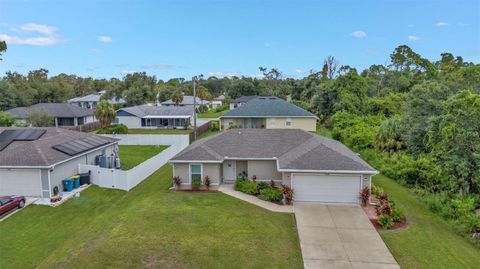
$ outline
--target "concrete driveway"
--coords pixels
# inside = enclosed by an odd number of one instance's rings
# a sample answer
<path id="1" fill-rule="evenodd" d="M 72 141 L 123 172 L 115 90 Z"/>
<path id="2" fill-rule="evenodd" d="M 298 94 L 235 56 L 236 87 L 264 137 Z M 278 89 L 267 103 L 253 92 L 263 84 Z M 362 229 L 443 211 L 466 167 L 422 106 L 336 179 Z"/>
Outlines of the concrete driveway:
<path id="1" fill-rule="evenodd" d="M 400 268 L 378 233 L 368 219 L 366 215 L 359 206 L 339 205 L 324 205 L 308 203 L 295 203 L 294 208 L 301 247 L 305 268 L 371 268 L 375 269 L 380 268 Z"/>

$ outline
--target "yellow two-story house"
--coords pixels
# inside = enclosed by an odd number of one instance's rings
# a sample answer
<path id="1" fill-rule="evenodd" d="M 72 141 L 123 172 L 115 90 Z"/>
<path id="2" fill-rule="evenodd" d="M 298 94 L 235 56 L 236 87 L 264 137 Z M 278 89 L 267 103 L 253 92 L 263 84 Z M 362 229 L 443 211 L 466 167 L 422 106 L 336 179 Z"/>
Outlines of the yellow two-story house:
<path id="1" fill-rule="evenodd" d="M 233 128 L 255 128 L 278 129 L 301 129 L 307 131 L 315 131 L 318 117 L 311 113 L 303 109 L 280 98 L 271 96 L 259 96 L 249 101 L 243 105 L 220 116 L 220 126 L 221 130 L 227 130 Z"/>

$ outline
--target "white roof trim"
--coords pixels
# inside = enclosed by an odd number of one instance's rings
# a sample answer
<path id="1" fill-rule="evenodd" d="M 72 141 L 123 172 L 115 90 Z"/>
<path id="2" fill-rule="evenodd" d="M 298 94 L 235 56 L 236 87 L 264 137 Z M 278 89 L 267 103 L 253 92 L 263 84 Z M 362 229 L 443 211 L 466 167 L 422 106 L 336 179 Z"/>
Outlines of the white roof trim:
<path id="1" fill-rule="evenodd" d="M 350 170 L 311 170 L 291 169 L 278 169 L 279 172 L 288 172 L 307 173 L 327 173 L 334 174 L 332 173 L 343 174 L 368 174 L 373 175 L 378 174 L 378 171 L 371 171 L 367 170 L 363 171 L 359 170 L 360 171 Z"/>
<path id="2" fill-rule="evenodd" d="M 142 117 L 145 118 L 189 118 L 193 115 L 185 115 L 177 116 L 161 115 L 149 115 Z"/>
<path id="3" fill-rule="evenodd" d="M 203 160 L 169 160 L 168 163 L 223 163 L 223 160 L 221 161 Z"/>

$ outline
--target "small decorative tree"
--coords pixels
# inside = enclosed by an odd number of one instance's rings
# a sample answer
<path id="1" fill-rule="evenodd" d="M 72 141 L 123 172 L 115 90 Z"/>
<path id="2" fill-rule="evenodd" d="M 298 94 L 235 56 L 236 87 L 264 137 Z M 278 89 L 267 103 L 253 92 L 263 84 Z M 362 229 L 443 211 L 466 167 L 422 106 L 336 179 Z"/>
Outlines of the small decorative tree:
<path id="1" fill-rule="evenodd" d="M 285 199 L 285 203 L 288 205 L 292 204 L 294 193 L 293 189 L 289 186 L 284 184 L 282 184 L 282 191 Z"/>
<path id="2" fill-rule="evenodd" d="M 362 206 L 367 206 L 369 200 L 370 194 L 370 188 L 369 190 L 368 186 L 365 186 L 360 193 L 360 197 L 362 204 Z"/>

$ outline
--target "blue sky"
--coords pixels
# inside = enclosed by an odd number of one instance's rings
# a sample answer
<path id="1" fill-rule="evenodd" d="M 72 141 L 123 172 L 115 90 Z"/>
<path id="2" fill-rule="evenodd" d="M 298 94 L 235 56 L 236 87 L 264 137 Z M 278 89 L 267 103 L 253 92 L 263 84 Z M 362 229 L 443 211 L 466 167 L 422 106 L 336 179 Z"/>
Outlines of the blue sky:
<path id="1" fill-rule="evenodd" d="M 8 50 L 0 64 L 0 73 L 10 70 L 25 73 L 32 69 L 47 68 L 52 75 L 63 73 L 99 78 L 121 77 L 127 72 L 144 71 L 161 79 L 176 77 L 189 77 L 199 74 L 220 76 L 225 75 L 258 76 L 258 66 L 277 67 L 288 77 L 304 77 L 311 69 L 320 71 L 324 57 L 334 55 L 341 64 L 348 64 L 360 70 L 373 64 L 384 64 L 388 62 L 390 53 L 399 45 L 406 44 L 425 57 L 432 60 L 438 59 L 440 53 L 447 51 L 476 63 L 480 63 L 480 0 L 441 1 L 437 0 L 409 1 L 392 0 L 386 1 L 349 0 L 333 1 L 173 1 L 59 1 L 38 0 L 34 1 L 12 1 L 0 0 L 0 39 L 7 41 Z"/>

